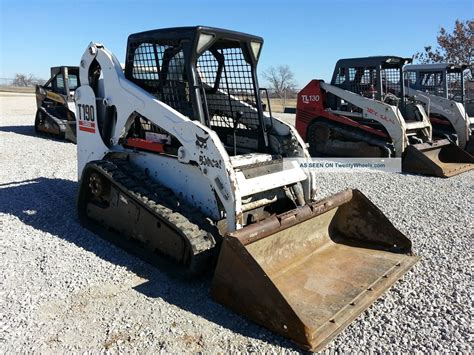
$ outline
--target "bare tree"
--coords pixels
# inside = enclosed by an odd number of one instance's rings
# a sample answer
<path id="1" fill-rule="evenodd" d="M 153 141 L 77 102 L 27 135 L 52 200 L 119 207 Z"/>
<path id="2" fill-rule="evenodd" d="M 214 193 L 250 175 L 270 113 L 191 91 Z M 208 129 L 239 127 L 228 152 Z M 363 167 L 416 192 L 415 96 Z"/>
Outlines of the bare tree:
<path id="1" fill-rule="evenodd" d="M 16 76 L 15 77 L 12 83 L 13 86 L 24 87 L 29 86 L 29 79 L 27 75 L 18 73 L 14 75 Z"/>
<path id="2" fill-rule="evenodd" d="M 270 88 L 273 94 L 279 98 L 282 102 L 284 107 L 286 104 L 286 98 L 295 96 L 296 90 L 296 84 L 293 73 L 288 65 L 281 65 L 277 67 L 270 67 L 262 73 L 263 77 L 269 82 Z"/>
<path id="3" fill-rule="evenodd" d="M 34 77 L 33 74 L 25 74 L 17 73 L 16 75 L 15 73 L 15 78 L 13 79 L 12 86 L 24 87 L 33 86 L 37 84 L 45 83 L 44 82 L 44 80 Z"/>
<path id="4" fill-rule="evenodd" d="M 415 54 L 414 58 L 419 60 L 422 63 L 431 63 L 448 62 L 456 64 L 467 64 L 469 68 L 468 78 L 472 78 L 474 67 L 473 59 L 474 53 L 474 20 L 472 19 L 463 22 L 459 20 L 456 20 L 453 32 L 451 34 L 442 26 L 437 36 L 437 47 L 428 46 L 424 47 L 424 51 Z"/>

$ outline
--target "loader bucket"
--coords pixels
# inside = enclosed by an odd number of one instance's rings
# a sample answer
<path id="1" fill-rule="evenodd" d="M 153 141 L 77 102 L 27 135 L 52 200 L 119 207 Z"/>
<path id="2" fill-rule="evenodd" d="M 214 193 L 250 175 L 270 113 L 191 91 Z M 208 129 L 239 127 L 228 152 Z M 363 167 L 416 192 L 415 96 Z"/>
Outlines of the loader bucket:
<path id="1" fill-rule="evenodd" d="M 291 339 L 303 348 L 315 351 L 321 349 L 416 263 L 419 258 L 412 254 L 411 242 L 389 222 L 379 209 L 357 190 L 346 190 L 318 203 L 311 204 L 277 216 L 273 216 L 229 234 L 224 237 L 213 281 L 211 293 L 215 300 L 263 326 Z"/>
<path id="2" fill-rule="evenodd" d="M 474 168 L 474 157 L 447 139 L 443 139 L 435 142 L 411 145 L 407 147 L 403 161 L 403 171 L 410 173 L 420 174 L 447 178 L 470 170 Z"/>

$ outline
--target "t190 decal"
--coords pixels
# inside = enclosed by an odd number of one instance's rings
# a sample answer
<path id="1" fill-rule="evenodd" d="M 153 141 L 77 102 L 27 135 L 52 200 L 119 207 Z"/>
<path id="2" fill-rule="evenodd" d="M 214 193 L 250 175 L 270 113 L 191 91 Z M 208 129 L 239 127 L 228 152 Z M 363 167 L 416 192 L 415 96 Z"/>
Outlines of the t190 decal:
<path id="1" fill-rule="evenodd" d="M 91 133 L 95 133 L 96 126 L 95 119 L 94 106 L 92 105 L 78 104 L 78 112 L 79 130 Z"/>

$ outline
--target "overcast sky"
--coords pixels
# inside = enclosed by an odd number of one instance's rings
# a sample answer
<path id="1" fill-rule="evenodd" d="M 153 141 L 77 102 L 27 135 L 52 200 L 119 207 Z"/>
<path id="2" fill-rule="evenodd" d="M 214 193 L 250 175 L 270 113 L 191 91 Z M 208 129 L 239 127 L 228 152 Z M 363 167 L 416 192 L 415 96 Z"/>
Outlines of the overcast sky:
<path id="1" fill-rule="evenodd" d="M 180 26 L 204 25 L 226 28 L 262 36 L 265 40 L 259 67 L 260 72 L 272 65 L 288 64 L 295 74 L 298 87 L 302 87 L 312 78 L 330 79 L 335 62 L 341 58 L 388 54 L 411 57 L 414 53 L 429 44 L 436 44 L 436 33 L 442 25 L 452 30 L 455 19 L 467 20 L 474 17 L 474 1 L 448 0 L 346 1 L 341 0 L 321 1 L 312 0 L 302 1 L 260 1 L 256 0 L 222 1 L 157 1 L 94 1 L 88 0 L 50 1 L 0 0 L 0 78 L 12 78 L 15 73 L 30 73 L 47 80 L 50 66 L 67 65 L 78 65 L 83 52 L 90 41 L 101 42 L 115 54 L 120 62 L 124 62 L 126 42 L 129 34 L 151 29 Z"/>

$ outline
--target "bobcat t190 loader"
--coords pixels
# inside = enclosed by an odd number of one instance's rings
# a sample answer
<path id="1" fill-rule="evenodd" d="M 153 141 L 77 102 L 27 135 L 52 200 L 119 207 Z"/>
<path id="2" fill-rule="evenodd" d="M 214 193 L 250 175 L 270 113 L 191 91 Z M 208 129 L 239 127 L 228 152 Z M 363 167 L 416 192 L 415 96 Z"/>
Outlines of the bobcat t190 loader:
<path id="1" fill-rule="evenodd" d="M 197 273 L 217 263 L 211 292 L 215 300 L 309 349 L 320 349 L 407 271 L 419 259 L 412 254 L 411 242 L 392 225 L 376 206 L 357 190 L 347 190 L 322 201 L 314 201 L 316 182 L 312 173 L 295 165 L 282 164 L 282 158 L 310 158 L 305 145 L 293 127 L 263 113 L 256 69 L 263 41 L 260 37 L 210 27 L 184 27 L 149 31 L 129 36 L 124 73 L 116 58 L 101 44 L 91 43 L 83 55 L 80 66 L 81 85 L 76 92 L 78 119 L 78 169 L 80 181 L 77 212 L 84 225 L 152 262 L 168 257 L 187 274 Z"/>
<path id="2" fill-rule="evenodd" d="M 458 144 L 472 155 L 474 154 L 474 115 L 466 111 L 465 98 L 464 72 L 467 68 L 467 65 L 457 65 L 445 63 L 431 64 L 408 65 L 404 66 L 407 94 L 414 97 L 424 104 L 425 110 L 428 114 L 433 128 L 433 136 L 440 138 L 447 138 Z"/>
<path id="3" fill-rule="evenodd" d="M 432 141 L 432 126 L 422 105 L 406 97 L 403 82 L 403 65 L 409 63 L 411 59 L 389 56 L 343 59 L 337 62 L 330 85 L 320 80 L 312 80 L 298 95 L 296 121 L 296 127 L 301 136 L 309 143 L 309 149 L 312 156 L 367 157 L 402 157 L 402 169 L 407 172 L 444 177 L 449 177 L 474 168 L 474 158 L 447 139 Z"/>
<path id="4" fill-rule="evenodd" d="M 36 92 L 37 110 L 35 118 L 35 131 L 39 133 L 44 133 L 74 142 L 76 142 L 76 119 L 75 117 L 76 109 L 74 101 L 74 92 L 79 85 L 79 67 L 61 66 L 61 67 L 51 67 L 51 78 L 43 85 L 36 85 Z"/>

